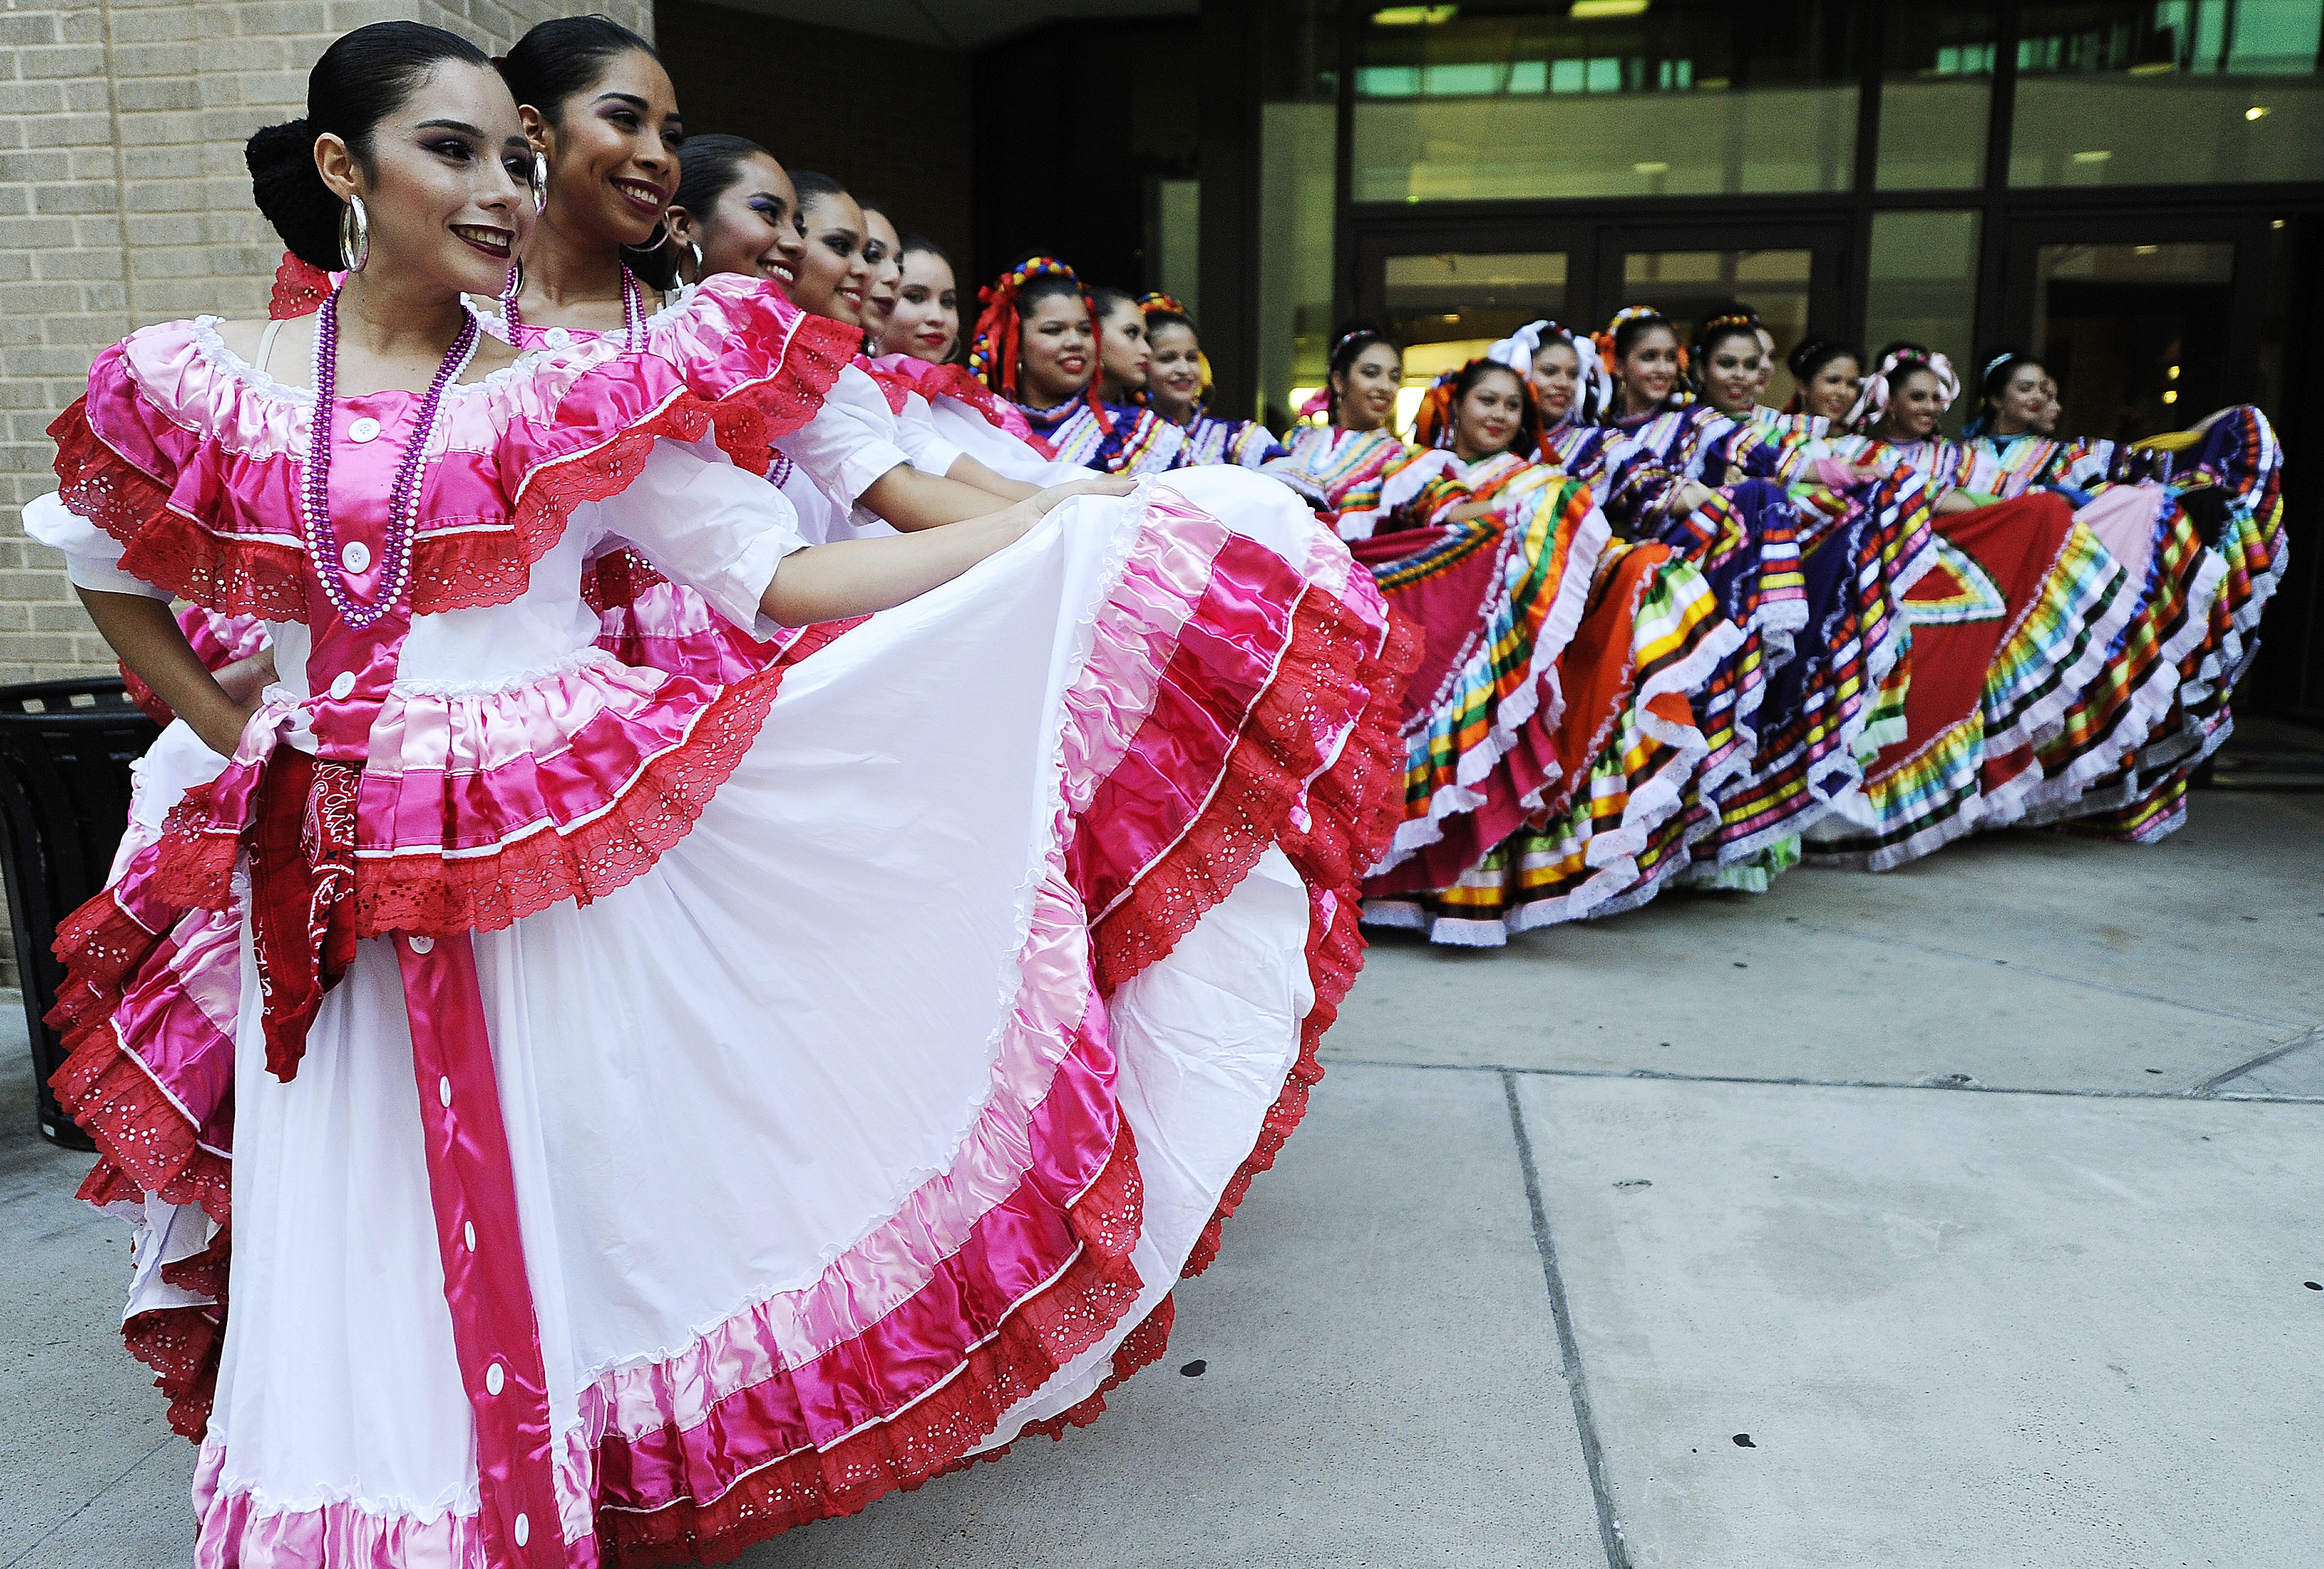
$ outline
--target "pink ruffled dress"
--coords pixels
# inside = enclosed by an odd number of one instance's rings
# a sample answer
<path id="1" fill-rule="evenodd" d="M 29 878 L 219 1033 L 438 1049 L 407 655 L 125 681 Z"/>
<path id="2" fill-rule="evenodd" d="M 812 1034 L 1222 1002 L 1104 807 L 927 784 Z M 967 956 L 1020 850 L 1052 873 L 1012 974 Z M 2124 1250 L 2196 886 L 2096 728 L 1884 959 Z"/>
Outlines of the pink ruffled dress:
<path id="1" fill-rule="evenodd" d="M 126 1333 L 200 1448 L 195 1491 L 200 1569 L 633 1564 L 713 1558 L 1095 1413 L 1109 1385 L 1162 1351 L 1172 1282 L 1209 1261 L 1220 1223 L 1305 1109 L 1315 1045 L 1360 961 L 1354 889 L 1396 817 L 1394 729 L 1408 645 L 1363 574 L 1282 487 L 1224 469 L 1074 503 L 952 584 L 844 629 L 770 626 L 758 603 L 800 536 L 782 498 L 751 470 L 814 415 L 836 372 L 826 337 L 765 289 L 715 279 L 687 302 L 704 353 L 664 357 L 592 341 L 538 354 L 449 392 L 426 460 L 409 599 L 364 631 L 343 622 L 309 566 L 298 496 L 314 402 L 238 361 L 205 320 L 145 328 L 99 358 L 86 398 L 56 422 L 61 488 L 48 526 L 83 586 L 166 595 L 268 622 L 280 678 L 224 767 L 132 835 L 124 875 L 60 932 L 71 1059 L 58 1080 L 103 1154 L 84 1191 L 139 1225 Z M 625 663 L 601 648 L 584 571 L 617 540 L 786 658 L 726 683 Z M 358 598 L 376 586 L 389 485 L 420 400 L 390 392 L 339 400 L 330 499 Z M 231 948 L 235 996 L 194 994 L 198 944 Z"/>

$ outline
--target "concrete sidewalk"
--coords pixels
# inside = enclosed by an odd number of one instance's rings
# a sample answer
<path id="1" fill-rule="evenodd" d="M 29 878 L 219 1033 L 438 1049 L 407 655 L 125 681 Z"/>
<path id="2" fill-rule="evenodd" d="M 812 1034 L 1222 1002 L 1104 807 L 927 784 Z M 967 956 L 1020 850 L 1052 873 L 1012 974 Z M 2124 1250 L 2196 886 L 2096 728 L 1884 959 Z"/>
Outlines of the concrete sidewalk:
<path id="1" fill-rule="evenodd" d="M 745 1565 L 1671 1565 L 1696 1569 L 2311 1564 L 2324 1557 L 2324 796 L 2198 795 L 2190 829 L 2148 850 L 2025 834 L 1969 842 L 1888 877 L 1796 872 L 1762 899 L 1678 896 L 1604 924 L 1537 933 L 1495 955 L 1384 940 L 1331 1041 L 1311 1120 L 1235 1220 L 1217 1267 L 1184 1288 L 1170 1355 L 1118 1393 L 1100 1425 L 756 1549 Z M 19 1111 L 0 1146 L 0 1331 L 11 1397 L 0 1419 L 0 1569 L 183 1564 L 190 1454 L 113 1336 L 126 1249 L 120 1228 L 69 1201 L 86 1159 L 41 1146 Z M 26 1104 L 19 1056 L 0 1106 Z"/>

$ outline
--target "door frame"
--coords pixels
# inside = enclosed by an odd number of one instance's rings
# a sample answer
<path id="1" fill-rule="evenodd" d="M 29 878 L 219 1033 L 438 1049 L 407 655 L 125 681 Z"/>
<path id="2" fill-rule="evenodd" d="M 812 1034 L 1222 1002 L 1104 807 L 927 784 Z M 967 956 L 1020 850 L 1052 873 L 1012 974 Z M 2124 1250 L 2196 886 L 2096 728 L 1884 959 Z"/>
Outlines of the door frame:
<path id="1" fill-rule="evenodd" d="M 1622 257 L 1633 250 L 1806 249 L 1812 256 L 1809 292 L 1812 317 L 1831 328 L 1854 334 L 1861 326 L 1859 228 L 1849 208 L 1831 201 L 1783 198 L 1735 200 L 1671 214 L 1666 198 L 1595 205 L 1498 204 L 1484 213 L 1470 205 L 1358 207 L 1351 213 L 1339 316 L 1380 320 L 1386 318 L 1385 266 L 1389 256 L 1443 253 L 1565 253 L 1570 326 L 1594 330 L 1629 301 L 1620 298 Z"/>
<path id="2" fill-rule="evenodd" d="M 2190 210 L 2152 208 L 2011 213 L 2001 243 L 2002 267 L 1997 342 L 2032 349 L 2039 283 L 2039 252 L 2045 246 L 2058 245 L 2229 244 L 2234 247 L 2222 392 L 2227 402 L 2256 401 L 2258 397 L 2257 364 L 2264 332 L 2273 254 L 2269 214 L 2264 210 Z"/>

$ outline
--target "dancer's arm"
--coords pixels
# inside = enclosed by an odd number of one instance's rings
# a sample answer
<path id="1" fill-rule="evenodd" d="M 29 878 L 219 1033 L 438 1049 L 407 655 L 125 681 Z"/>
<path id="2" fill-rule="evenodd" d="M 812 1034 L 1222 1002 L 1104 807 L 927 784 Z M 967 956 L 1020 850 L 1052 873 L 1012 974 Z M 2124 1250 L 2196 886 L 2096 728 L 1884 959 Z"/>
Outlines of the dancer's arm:
<path id="1" fill-rule="evenodd" d="M 1041 487 L 1024 482 L 1008 478 L 997 473 L 969 454 L 963 452 L 946 471 L 946 477 L 1010 501 L 1028 500 L 1038 494 Z"/>
<path id="2" fill-rule="evenodd" d="M 1014 482 L 1001 481 L 995 475 L 993 487 L 957 477 L 963 463 L 956 462 L 950 475 L 931 475 L 905 463 L 890 468 L 862 492 L 858 503 L 903 532 L 909 533 L 986 517 L 993 512 L 993 499 L 1015 494 Z M 1041 494 L 1032 487 L 1023 487 L 1022 500 Z M 1004 484 L 1013 487 L 1007 492 L 997 488 Z"/>
<path id="3" fill-rule="evenodd" d="M 185 637 L 166 601 L 134 594 L 77 587 L 76 591 L 94 623 L 121 660 L 170 709 L 186 721 L 213 751 L 230 757 L 234 752 L 265 679 L 254 680 L 240 697 L 232 695 L 204 665 Z M 264 660 L 266 676 L 272 677 L 272 653 L 228 668 L 233 670 Z"/>
<path id="4" fill-rule="evenodd" d="M 785 556 L 761 600 L 761 608 L 774 621 L 791 626 L 844 618 L 890 608 L 943 585 L 1019 539 L 1056 504 L 1075 495 L 1126 495 L 1136 486 L 1130 477 L 1096 475 L 1047 489 L 1001 510 L 898 538 L 844 540 L 798 549 Z"/>

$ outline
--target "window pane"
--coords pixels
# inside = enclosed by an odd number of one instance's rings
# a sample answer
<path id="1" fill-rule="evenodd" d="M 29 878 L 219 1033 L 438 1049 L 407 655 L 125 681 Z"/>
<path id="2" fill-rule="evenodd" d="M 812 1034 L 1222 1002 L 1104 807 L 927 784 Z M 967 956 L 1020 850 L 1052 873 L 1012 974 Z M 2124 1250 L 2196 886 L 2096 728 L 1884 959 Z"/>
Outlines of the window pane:
<path id="1" fill-rule="evenodd" d="M 1337 11 L 1332 0 L 1268 0 L 1266 14 L 1266 69 L 1260 125 L 1260 194 L 1257 333 L 1259 416 L 1278 429 L 1288 422 L 1294 386 L 1320 384 L 1332 331 L 1336 154 L 1335 129 Z"/>
<path id="2" fill-rule="evenodd" d="M 1738 300 L 1756 309 L 1775 340 L 1778 363 L 1766 399 L 1778 407 L 1793 391 L 1789 372 L 1779 362 L 1807 331 L 1810 317 L 1810 288 L 1814 255 L 1806 249 L 1741 249 L 1715 251 L 1634 251 L 1624 254 L 1622 303 L 1652 305 L 1679 328 L 1683 341 L 1692 342 L 1696 326 L 1718 307 Z"/>
<path id="3" fill-rule="evenodd" d="M 1923 0 L 1923 4 L 1895 9 L 1890 15 L 1880 110 L 1877 184 L 1883 189 L 1965 189 L 1984 183 L 1990 85 L 1997 39 L 1997 7 L 1987 0 Z"/>
<path id="4" fill-rule="evenodd" d="M 1789 0 L 1757 6 L 1747 26 L 1726 0 L 1665 0 L 1630 14 L 1574 17 L 1563 5 L 1478 14 L 1469 7 L 1398 7 L 1375 12 L 1362 26 L 1362 57 L 1356 77 L 1354 199 L 1372 202 L 1847 189 L 1852 181 L 1858 88 L 1856 8 Z"/>
<path id="5" fill-rule="evenodd" d="M 1406 429 L 1420 395 L 1439 373 L 1460 366 L 1528 322 L 1544 318 L 1568 318 L 1568 256 L 1563 253 L 1445 253 L 1388 256 L 1385 270 L 1386 328 L 1405 349 L 1405 393 L 1399 401 L 1399 420 Z"/>
<path id="6" fill-rule="evenodd" d="M 2039 255 L 2034 339 L 2061 387 L 2063 433 L 2131 439 L 2190 424 L 2223 402 L 2226 346 L 2236 250 L 2230 244 L 2159 243 L 2135 245 L 2043 246 Z"/>
<path id="7" fill-rule="evenodd" d="M 1909 340 L 1940 351 L 1952 361 L 1965 386 L 1973 384 L 1977 372 L 1973 338 L 1980 221 L 1975 212 L 1878 212 L 1873 221 L 1869 259 L 1866 353 L 1876 356 L 1893 340 Z M 1958 403 L 1947 418 L 1955 429 L 1967 415 L 1968 408 Z"/>
<path id="8" fill-rule="evenodd" d="M 2310 180 L 2324 177 L 2324 80 L 2319 78 L 2319 42 L 2324 42 L 2324 0 L 2091 0 L 2072 4 L 2034 2 L 2024 7 L 2010 178 L 2015 186 L 2089 186 Z"/>

